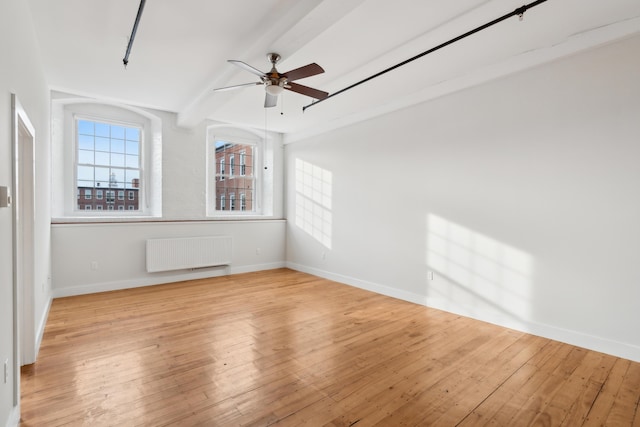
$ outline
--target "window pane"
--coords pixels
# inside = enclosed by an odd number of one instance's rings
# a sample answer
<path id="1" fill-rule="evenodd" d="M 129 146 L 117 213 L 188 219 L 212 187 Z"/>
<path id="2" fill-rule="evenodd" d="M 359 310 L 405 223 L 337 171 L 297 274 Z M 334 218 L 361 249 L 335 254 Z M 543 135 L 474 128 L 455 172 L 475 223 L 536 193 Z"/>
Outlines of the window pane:
<path id="1" fill-rule="evenodd" d="M 97 167 L 95 169 L 95 180 L 101 183 L 100 187 L 108 187 L 109 180 L 110 174 L 109 168 Z"/>
<path id="2" fill-rule="evenodd" d="M 216 210 L 225 211 L 255 211 L 254 195 L 255 179 L 252 175 L 254 170 L 253 163 L 254 146 L 250 144 L 239 144 L 227 141 L 215 141 L 216 153 L 215 161 L 217 168 L 217 175 L 214 180 L 216 191 L 215 199 L 216 203 Z"/>
<path id="3" fill-rule="evenodd" d="M 126 138 L 127 140 L 138 141 L 140 140 L 140 133 L 139 129 L 133 128 L 126 128 Z"/>
<path id="4" fill-rule="evenodd" d="M 111 152 L 118 153 L 124 153 L 124 147 L 125 145 L 124 140 L 115 139 L 111 139 Z"/>
<path id="5" fill-rule="evenodd" d="M 80 180 L 87 181 L 91 181 L 93 184 L 94 176 L 94 167 L 90 166 L 79 166 L 78 169 L 78 173 L 77 178 L 80 182 Z"/>
<path id="6" fill-rule="evenodd" d="M 94 162 L 94 152 L 92 149 L 91 151 L 85 150 L 79 150 L 78 155 L 78 163 L 85 164 L 93 164 Z"/>
<path id="7" fill-rule="evenodd" d="M 125 165 L 125 156 L 122 154 L 111 154 L 111 166 L 122 167 L 126 166 Z"/>
<path id="8" fill-rule="evenodd" d="M 137 170 L 126 170 L 125 181 L 126 179 L 127 187 L 130 188 L 139 188 L 140 182 L 140 172 Z"/>
<path id="9" fill-rule="evenodd" d="M 108 166 L 110 163 L 110 156 L 108 152 L 95 152 L 95 164 L 97 165 Z"/>
<path id="10" fill-rule="evenodd" d="M 89 121 L 80 120 L 78 123 L 78 132 L 79 134 L 88 135 L 94 135 L 94 123 Z"/>
<path id="11" fill-rule="evenodd" d="M 135 155 L 139 155 L 139 143 L 140 142 L 136 141 L 127 140 L 126 143 L 126 153 L 129 154 Z"/>
<path id="12" fill-rule="evenodd" d="M 94 150 L 94 138 L 93 136 L 83 135 L 79 135 L 78 138 L 79 145 L 79 149 L 86 150 Z"/>
<path id="13" fill-rule="evenodd" d="M 109 138 L 110 136 L 110 125 L 104 123 L 100 123 L 94 122 L 95 128 L 95 135 L 98 136 Z"/>
<path id="14" fill-rule="evenodd" d="M 111 126 L 111 138 L 114 139 L 120 139 L 124 140 L 125 138 L 125 128 L 120 126 Z"/>
<path id="15" fill-rule="evenodd" d="M 124 184 L 125 180 L 125 174 L 123 169 L 113 169 L 112 167 L 111 171 L 110 180 L 110 186 L 113 188 L 122 188 Z"/>
<path id="16" fill-rule="evenodd" d="M 95 140 L 95 147 L 96 151 L 103 151 L 107 152 L 110 151 L 110 142 L 109 138 L 96 137 Z"/>
<path id="17" fill-rule="evenodd" d="M 126 158 L 126 167 L 133 168 L 138 168 L 139 166 L 139 157 L 137 156 L 131 155 L 127 155 Z"/>

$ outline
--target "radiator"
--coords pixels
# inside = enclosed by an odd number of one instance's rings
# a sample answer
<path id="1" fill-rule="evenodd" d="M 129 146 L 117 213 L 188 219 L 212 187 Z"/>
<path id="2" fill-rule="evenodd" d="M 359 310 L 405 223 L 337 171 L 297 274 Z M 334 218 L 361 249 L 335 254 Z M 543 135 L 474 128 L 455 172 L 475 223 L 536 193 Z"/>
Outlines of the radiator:
<path id="1" fill-rule="evenodd" d="M 203 237 L 151 239 L 146 240 L 146 266 L 147 272 L 155 272 L 206 267 L 226 265 L 231 264 L 231 246 L 232 240 L 230 236 L 207 236 Z"/>

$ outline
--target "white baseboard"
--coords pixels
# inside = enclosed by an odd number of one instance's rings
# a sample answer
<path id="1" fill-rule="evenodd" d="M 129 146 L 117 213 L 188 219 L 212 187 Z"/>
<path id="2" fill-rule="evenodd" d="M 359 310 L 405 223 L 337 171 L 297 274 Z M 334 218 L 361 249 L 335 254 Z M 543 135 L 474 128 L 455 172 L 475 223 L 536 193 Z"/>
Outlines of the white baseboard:
<path id="1" fill-rule="evenodd" d="M 596 351 L 635 361 L 640 363 L 640 347 L 631 344 L 619 342 L 545 324 L 521 320 L 516 322 L 503 318 L 498 318 L 490 314 L 484 317 L 477 314 L 471 317 L 467 312 L 457 311 L 449 305 L 445 307 L 437 301 L 426 296 L 401 290 L 384 285 L 371 282 L 296 263 L 287 262 L 286 266 L 290 269 L 310 274 L 391 297 L 464 316 L 516 330 Z"/>
<path id="2" fill-rule="evenodd" d="M 426 297 L 421 295 L 405 291 L 395 288 L 343 275 L 311 267 L 289 262 L 286 263 L 287 268 L 321 277 L 369 291 L 410 302 L 426 306 Z"/>
<path id="3" fill-rule="evenodd" d="M 235 267 L 231 266 L 214 267 L 210 268 L 193 270 L 187 270 L 165 273 L 150 274 L 145 277 L 119 281 L 95 283 L 86 285 L 53 289 L 53 298 L 72 296 L 95 293 L 150 286 L 182 281 L 208 278 L 280 268 L 286 267 L 284 262 L 277 262 L 275 263 L 259 264 Z"/>
<path id="4" fill-rule="evenodd" d="M 34 353 L 36 361 L 37 357 L 42 340 L 49 312 L 51 307 L 52 299 L 53 298 L 49 297 L 45 308 L 40 319 L 36 332 L 36 339 Z"/>
<path id="5" fill-rule="evenodd" d="M 18 405 L 13 407 L 10 413 L 6 423 L 6 427 L 16 427 L 19 425 L 20 419 L 20 406 Z"/>

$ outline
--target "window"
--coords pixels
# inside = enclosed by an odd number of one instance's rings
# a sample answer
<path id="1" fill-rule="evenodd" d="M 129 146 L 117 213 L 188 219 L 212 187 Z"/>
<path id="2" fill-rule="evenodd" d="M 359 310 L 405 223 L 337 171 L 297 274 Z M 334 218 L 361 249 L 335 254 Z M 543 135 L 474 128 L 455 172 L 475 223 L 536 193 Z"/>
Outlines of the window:
<path id="1" fill-rule="evenodd" d="M 241 176 L 245 176 L 246 174 L 246 150 L 242 150 L 241 152 L 240 150 L 240 156 L 239 160 L 240 164 L 240 174 Z"/>
<path id="2" fill-rule="evenodd" d="M 282 198 L 281 184 L 284 177 L 282 139 L 281 135 L 233 125 L 213 124 L 206 128 L 206 213 L 208 217 L 228 218 L 238 217 L 247 218 L 280 217 L 284 214 L 280 206 Z M 231 208 L 230 196 L 233 192 L 238 200 Z M 233 171 L 231 171 L 231 156 L 233 156 Z M 225 162 L 225 168 L 220 167 L 223 158 Z M 244 209 L 240 194 L 244 194 Z"/>
<path id="3" fill-rule="evenodd" d="M 96 210 L 103 210 L 103 206 L 101 205 L 97 205 L 96 208 Z"/>
<path id="4" fill-rule="evenodd" d="M 133 199 L 134 201 L 134 191 L 128 191 L 128 200 L 132 201 Z"/>
<path id="5" fill-rule="evenodd" d="M 219 173 L 218 175 L 220 180 L 224 180 L 226 176 L 225 161 L 224 154 L 223 154 L 219 161 Z"/>
<path id="6" fill-rule="evenodd" d="M 96 199 L 98 200 L 102 200 L 103 198 L 103 190 L 99 189 L 97 189 L 96 192 Z"/>
<path id="7" fill-rule="evenodd" d="M 85 189 L 84 192 L 84 198 L 87 199 L 87 200 L 92 198 L 92 190 L 90 189 Z"/>
<path id="8" fill-rule="evenodd" d="M 51 215 L 53 222 L 66 218 L 85 218 L 89 221 L 119 216 L 162 217 L 162 163 L 163 125 L 160 117 L 146 110 L 109 101 L 98 101 L 57 92 L 51 101 L 51 122 L 57 124 L 51 128 L 52 163 L 51 168 Z M 132 203 L 137 209 L 123 213 L 108 212 L 106 201 L 97 199 L 96 191 L 100 187 L 106 200 L 106 190 L 135 190 L 135 196 Z M 92 207 L 95 211 L 98 204 L 104 205 L 101 216 L 96 212 L 86 213 L 82 201 L 85 191 L 75 194 L 79 189 L 91 188 L 93 197 Z"/>
<path id="9" fill-rule="evenodd" d="M 256 200 L 257 178 L 254 174 L 255 153 L 258 149 L 258 144 L 241 141 L 234 141 L 216 140 L 214 146 L 210 148 L 210 156 L 213 147 L 215 151 L 214 164 L 219 165 L 215 178 L 213 179 L 215 196 L 211 199 L 217 201 L 214 211 L 237 211 L 256 212 Z M 236 206 L 236 198 L 237 194 L 242 194 L 240 206 Z M 224 164 L 226 159 L 229 164 Z M 238 167 L 236 160 L 240 162 Z M 229 205 L 225 204 L 228 199 Z"/>
<path id="10" fill-rule="evenodd" d="M 76 122 L 77 147 L 76 166 L 77 188 L 85 188 L 85 199 L 91 198 L 91 191 L 97 187 L 106 188 L 106 203 L 114 203 L 116 189 L 118 189 L 118 200 L 124 200 L 124 189 L 133 188 L 140 185 L 141 175 L 141 164 L 140 157 L 142 128 L 116 123 L 111 123 L 78 118 Z M 135 206 L 136 211 L 139 206 Z"/>
<path id="11" fill-rule="evenodd" d="M 124 205 L 119 205 L 118 208 L 119 211 L 124 211 L 125 209 L 124 210 Z"/>
<path id="12" fill-rule="evenodd" d="M 128 208 L 128 210 L 134 210 L 134 206 L 133 205 L 129 205 Z"/>
<path id="13" fill-rule="evenodd" d="M 114 210 L 114 206 L 112 205 L 108 205 L 108 206 L 107 210 L 111 210 L 110 211 Z"/>
<path id="14" fill-rule="evenodd" d="M 92 206 L 90 205 L 85 205 L 85 210 L 92 210 Z"/>

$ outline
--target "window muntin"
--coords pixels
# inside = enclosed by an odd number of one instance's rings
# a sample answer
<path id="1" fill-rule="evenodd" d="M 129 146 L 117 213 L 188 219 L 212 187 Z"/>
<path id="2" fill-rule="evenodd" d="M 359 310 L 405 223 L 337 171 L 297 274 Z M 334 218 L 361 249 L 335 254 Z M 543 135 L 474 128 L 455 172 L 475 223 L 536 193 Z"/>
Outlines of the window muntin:
<path id="1" fill-rule="evenodd" d="M 219 170 L 218 175 L 220 180 L 224 180 L 226 176 L 226 172 L 225 163 L 226 160 L 224 156 L 219 160 Z"/>
<path id="2" fill-rule="evenodd" d="M 219 140 L 215 140 L 215 164 L 219 166 L 215 177 L 216 211 L 241 211 L 256 212 L 256 177 L 254 173 L 257 144 Z M 239 206 L 236 202 L 236 194 L 241 194 L 241 201 Z M 239 166 L 235 160 L 240 160 Z M 227 207 L 226 203 L 227 199 L 229 203 Z"/>
<path id="3" fill-rule="evenodd" d="M 86 119 L 76 119 L 76 187 L 84 191 L 85 200 L 80 200 L 77 210 L 103 210 L 105 206 L 115 203 L 115 192 L 118 191 L 118 200 L 123 202 L 121 211 L 133 205 L 132 210 L 137 211 L 141 208 L 138 204 L 139 198 L 135 197 L 131 201 L 124 202 L 124 191 L 128 190 L 137 193 L 140 189 L 142 171 L 141 160 L 142 129 L 134 126 Z M 105 199 L 100 198 L 96 195 L 104 190 L 106 195 Z M 96 199 L 91 200 L 91 195 L 95 191 Z M 107 207 L 107 211 L 114 208 Z"/>

